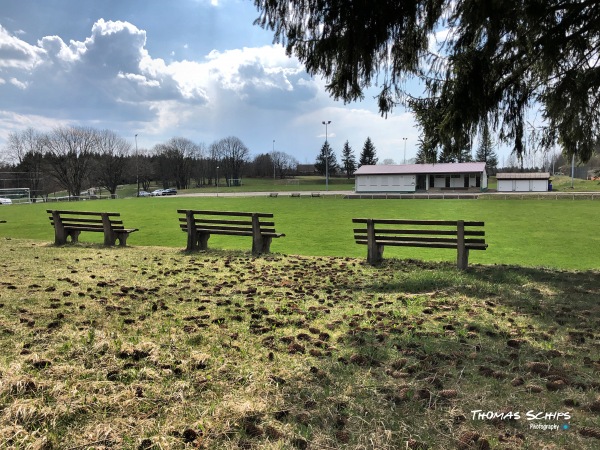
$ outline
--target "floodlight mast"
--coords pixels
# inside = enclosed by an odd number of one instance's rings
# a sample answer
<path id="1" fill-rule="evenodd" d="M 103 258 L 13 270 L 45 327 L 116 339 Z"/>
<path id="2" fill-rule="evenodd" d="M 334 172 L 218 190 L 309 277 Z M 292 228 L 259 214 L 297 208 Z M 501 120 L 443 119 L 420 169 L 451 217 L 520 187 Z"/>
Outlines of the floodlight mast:
<path id="1" fill-rule="evenodd" d="M 140 188 L 139 185 L 139 157 L 137 139 L 138 134 L 135 134 L 135 139 L 136 159 L 136 173 L 137 193 L 137 197 L 139 197 Z"/>
<path id="2" fill-rule="evenodd" d="M 328 191 L 328 181 L 329 177 L 328 170 L 328 166 L 329 154 L 325 154 L 326 170 L 326 191 Z M 329 121 L 322 121 L 322 124 L 325 125 L 326 131 L 326 138 L 325 142 L 326 146 L 326 151 L 328 148 L 328 134 L 327 129 L 328 131 L 328 125 L 331 124 L 331 123 L 330 119 Z"/>

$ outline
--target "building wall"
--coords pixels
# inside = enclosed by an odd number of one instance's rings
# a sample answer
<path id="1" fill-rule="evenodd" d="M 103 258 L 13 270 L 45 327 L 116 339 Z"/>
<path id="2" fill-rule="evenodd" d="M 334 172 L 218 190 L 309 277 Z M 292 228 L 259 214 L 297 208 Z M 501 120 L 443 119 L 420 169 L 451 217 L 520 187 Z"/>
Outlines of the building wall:
<path id="1" fill-rule="evenodd" d="M 449 189 L 470 187 L 468 188 L 479 188 L 483 189 L 487 188 L 487 176 L 485 173 L 477 174 L 471 173 L 469 174 L 436 174 L 428 177 L 429 184 L 428 188 L 445 188 Z M 477 183 L 477 179 L 479 176 L 479 183 Z M 464 179 L 468 179 L 467 183 Z"/>
<path id="2" fill-rule="evenodd" d="M 546 192 L 548 189 L 548 180 L 544 179 L 536 179 L 532 180 L 522 179 L 509 179 L 507 180 L 498 180 L 497 189 L 500 192 Z"/>
<path id="3" fill-rule="evenodd" d="M 394 192 L 415 192 L 417 188 L 417 175 L 355 175 L 355 190 L 357 193 Z M 456 188 L 465 189 L 465 179 L 469 188 L 479 188 L 483 189 L 487 188 L 487 174 L 484 172 L 476 174 L 444 174 L 418 175 L 423 177 L 424 185 L 427 191 L 433 188 L 447 188 L 452 189 Z M 479 177 L 479 183 L 476 182 Z"/>
<path id="4" fill-rule="evenodd" d="M 357 193 L 364 192 L 414 192 L 416 189 L 416 175 L 355 175 L 355 190 Z"/>

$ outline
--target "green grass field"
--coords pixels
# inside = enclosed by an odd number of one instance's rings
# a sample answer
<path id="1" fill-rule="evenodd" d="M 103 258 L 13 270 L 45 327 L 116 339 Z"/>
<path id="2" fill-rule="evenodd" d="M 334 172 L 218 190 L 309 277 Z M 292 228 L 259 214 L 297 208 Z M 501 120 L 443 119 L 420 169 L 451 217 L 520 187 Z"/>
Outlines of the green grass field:
<path id="1" fill-rule="evenodd" d="M 0 206 L 0 276 L 0 448 L 49 450 L 64 449 L 126 450 L 245 449 L 286 450 L 322 449 L 373 450 L 538 449 L 595 450 L 600 442 L 599 261 L 600 236 L 596 231 L 600 200 L 355 200 L 261 195 L 256 197 L 162 197 Z M 372 267 L 365 263 L 366 248 L 353 243 L 353 217 L 485 220 L 487 251 L 471 252 L 469 271 L 456 271 L 454 250 L 387 248 L 381 266 Z M 177 209 L 199 209 L 272 212 L 277 230 L 287 235 L 272 242 L 272 255 L 252 257 L 250 237 L 210 237 L 208 252 L 185 253 L 186 235 L 179 230 Z M 103 248 L 101 233 L 82 233 L 79 246 L 53 246 L 54 233 L 45 211 L 50 208 L 121 212 L 125 226 L 141 229 L 128 239 L 129 248 Z M 531 424 L 558 427 L 552 431 L 531 428 Z M 530 422 L 528 412 L 539 418 Z"/>
<path id="2" fill-rule="evenodd" d="M 141 229 L 129 237 L 128 244 L 135 246 L 163 246 L 185 248 L 185 233 L 179 231 L 177 209 L 198 209 L 266 212 L 274 213 L 277 231 L 287 236 L 273 241 L 272 252 L 299 255 L 363 257 L 367 248 L 354 244 L 351 219 L 355 217 L 468 220 L 485 220 L 486 240 L 489 246 L 487 251 L 471 252 L 470 263 L 519 265 L 533 267 L 541 266 L 570 269 L 600 269 L 600 235 L 595 232 L 600 211 L 600 201 L 579 200 L 348 200 L 337 198 L 284 197 L 270 198 L 263 196 L 247 198 L 202 197 L 134 198 L 86 202 L 16 205 L 0 208 L 0 218 L 8 221 L 0 226 L 0 236 L 53 242 L 53 231 L 45 211 L 49 208 L 120 212 L 126 226 Z M 455 260 L 455 253 L 451 250 L 404 248 L 387 248 L 383 257 L 390 257 L 448 261 Z M 211 248 L 248 250 L 250 246 L 249 238 L 214 236 L 208 241 Z M 101 242 L 101 233 L 82 233 L 82 242 Z"/>

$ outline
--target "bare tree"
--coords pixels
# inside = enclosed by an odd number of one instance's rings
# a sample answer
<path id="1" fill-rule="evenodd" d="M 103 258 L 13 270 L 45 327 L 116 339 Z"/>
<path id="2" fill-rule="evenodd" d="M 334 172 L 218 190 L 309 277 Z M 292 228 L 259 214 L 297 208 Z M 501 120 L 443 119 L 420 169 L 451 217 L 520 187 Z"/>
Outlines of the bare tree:
<path id="1" fill-rule="evenodd" d="M 103 130 L 97 133 L 97 145 L 95 155 L 94 177 L 99 185 L 107 189 L 110 193 L 112 198 L 116 198 L 116 192 L 118 185 L 123 183 L 127 174 L 129 167 L 127 163 L 128 158 L 131 148 L 131 144 L 115 133 L 109 130 Z"/>
<path id="2" fill-rule="evenodd" d="M 98 132 L 92 128 L 74 127 L 61 127 L 53 130 L 45 139 L 46 157 L 49 164 L 51 174 L 63 188 L 67 190 L 69 196 L 79 197 L 84 184 L 88 180 L 92 167 L 92 158 L 98 143 Z"/>
<path id="3" fill-rule="evenodd" d="M 298 162 L 295 158 L 288 154 L 280 151 L 276 151 L 271 153 L 273 164 L 275 168 L 279 175 L 279 177 L 283 179 L 291 173 L 295 171 L 298 164 Z"/>
<path id="4" fill-rule="evenodd" d="M 249 150 L 239 138 L 231 136 L 220 140 L 212 144 L 210 150 L 216 157 L 217 161 L 219 161 L 220 171 L 226 178 L 228 187 L 231 179 L 240 179 L 242 174 L 242 169 L 244 165 L 248 160 L 249 156 Z"/>
<path id="5" fill-rule="evenodd" d="M 16 169 L 25 174 L 27 186 L 33 199 L 44 194 L 44 185 L 43 181 L 44 175 L 44 160 L 43 156 L 44 148 L 44 136 L 32 128 L 28 128 L 19 133 L 10 133 L 8 137 L 8 142 L 6 147 L 6 151 L 11 159 L 16 162 Z"/>
<path id="6" fill-rule="evenodd" d="M 188 188 L 195 164 L 200 155 L 201 147 L 186 138 L 172 138 L 167 143 L 156 145 L 155 150 L 157 157 L 157 174 L 161 179 L 164 187 L 167 188 L 172 181 L 178 189 L 184 189 Z"/>

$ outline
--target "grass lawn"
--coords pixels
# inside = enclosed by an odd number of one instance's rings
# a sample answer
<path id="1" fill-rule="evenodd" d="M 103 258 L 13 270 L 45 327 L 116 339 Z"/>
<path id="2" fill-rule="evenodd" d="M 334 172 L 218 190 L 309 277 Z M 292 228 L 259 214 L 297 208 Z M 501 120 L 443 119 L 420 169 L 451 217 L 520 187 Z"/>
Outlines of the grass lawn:
<path id="1" fill-rule="evenodd" d="M 451 263 L 387 260 L 377 269 L 364 264 L 364 258 L 272 255 L 256 259 L 243 252 L 212 251 L 190 255 L 171 247 L 104 248 L 92 245 L 54 247 L 45 241 L 0 239 L 2 274 L 0 296 L 0 440 L 2 448 L 27 449 L 362 449 L 540 449 L 593 450 L 600 444 L 600 319 L 600 289 L 597 273 L 512 267 L 476 266 L 459 273 Z M 318 201 L 337 218 L 344 207 L 381 208 L 385 204 Z M 127 212 L 126 223 L 144 217 Z M 283 224 L 294 224 L 279 207 Z M 156 200 L 152 209 L 174 203 Z M 418 203 L 398 202 L 404 207 L 417 208 Z"/>
<path id="2" fill-rule="evenodd" d="M 45 209 L 54 208 L 120 212 L 126 227 L 141 228 L 129 238 L 128 243 L 133 246 L 161 246 L 184 248 L 186 240 L 184 232 L 179 231 L 177 208 L 269 212 L 274 213 L 277 232 L 284 232 L 287 236 L 273 241 L 272 251 L 283 254 L 362 257 L 366 255 L 366 247 L 354 244 L 351 218 L 358 217 L 469 220 L 485 220 L 486 240 L 489 246 L 487 251 L 471 252 L 470 261 L 474 263 L 518 265 L 532 267 L 540 266 L 571 269 L 600 269 L 598 254 L 600 235 L 595 232 L 600 211 L 600 202 L 587 200 L 348 200 L 337 198 L 293 198 L 280 196 L 276 198 L 264 197 L 247 198 L 201 197 L 135 198 L 50 204 L 15 205 L 0 208 L 0 218 L 8 221 L 0 226 L 0 236 L 15 238 L 33 239 L 49 242 L 53 241 L 53 230 L 49 223 Z M 404 248 L 386 248 L 384 257 L 391 257 L 448 261 L 455 260 L 455 252 L 451 250 Z M 209 239 L 209 247 L 225 249 L 250 249 L 250 238 L 214 236 Z M 82 233 L 81 241 L 101 242 L 101 233 Z"/>

